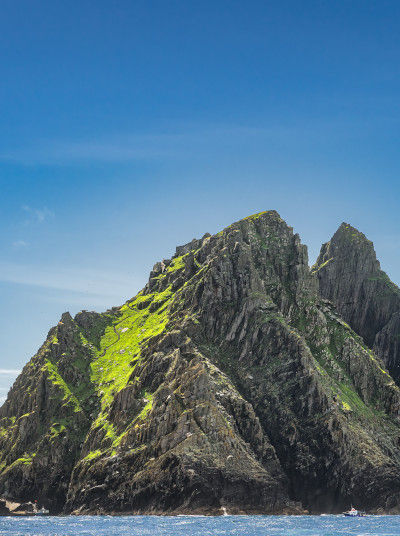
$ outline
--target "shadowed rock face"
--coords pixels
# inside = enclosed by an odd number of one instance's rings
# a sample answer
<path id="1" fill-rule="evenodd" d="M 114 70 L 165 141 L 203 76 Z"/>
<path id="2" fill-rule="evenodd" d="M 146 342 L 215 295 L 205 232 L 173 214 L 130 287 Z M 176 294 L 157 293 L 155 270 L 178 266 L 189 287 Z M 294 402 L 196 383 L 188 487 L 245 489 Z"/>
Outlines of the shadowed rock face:
<path id="1" fill-rule="evenodd" d="M 365 236 L 356 229 L 344 222 L 329 242 L 323 245 L 314 269 L 318 277 L 321 295 L 333 302 L 341 316 L 358 334 L 362 336 L 366 343 L 383 361 L 398 384 L 400 380 L 400 290 L 380 268 L 380 264 L 376 257 L 373 245 Z"/>
<path id="2" fill-rule="evenodd" d="M 85 513 L 119 512 L 132 513 L 220 513 L 224 507 L 228 512 L 267 513 L 301 512 L 303 507 L 316 511 L 338 511 L 351 503 L 374 510 L 398 511 L 400 503 L 400 392 L 379 359 L 318 294 L 318 278 L 309 271 L 306 247 L 275 211 L 269 211 L 241 220 L 216 235 L 208 235 L 178 248 L 175 256 L 154 265 L 148 284 L 135 298 L 103 314 L 82 312 L 72 319 L 67 313 L 50 333 L 47 341 L 24 369 L 0 411 L 0 493 L 18 499 L 40 498 L 53 509 Z"/>

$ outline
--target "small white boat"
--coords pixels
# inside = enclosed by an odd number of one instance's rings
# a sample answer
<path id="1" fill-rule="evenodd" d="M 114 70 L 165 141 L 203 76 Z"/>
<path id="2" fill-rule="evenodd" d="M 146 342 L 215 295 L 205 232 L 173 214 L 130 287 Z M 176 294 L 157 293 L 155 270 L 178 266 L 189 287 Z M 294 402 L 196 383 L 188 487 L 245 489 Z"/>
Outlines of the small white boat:
<path id="1" fill-rule="evenodd" d="M 352 506 L 350 510 L 345 512 L 343 512 L 343 515 L 347 517 L 363 517 L 366 515 L 365 512 L 361 511 L 356 509 Z"/>
<path id="2" fill-rule="evenodd" d="M 42 508 L 36 511 L 35 514 L 36 515 L 40 516 L 44 515 L 48 515 L 49 514 L 49 510 L 44 508 L 43 506 Z"/>

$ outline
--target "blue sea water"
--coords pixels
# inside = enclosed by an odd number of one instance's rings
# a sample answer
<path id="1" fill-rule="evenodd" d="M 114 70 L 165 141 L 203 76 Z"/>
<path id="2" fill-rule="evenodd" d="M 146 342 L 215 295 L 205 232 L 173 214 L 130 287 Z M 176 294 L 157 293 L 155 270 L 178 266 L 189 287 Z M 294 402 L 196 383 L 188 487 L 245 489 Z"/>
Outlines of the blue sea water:
<path id="1" fill-rule="evenodd" d="M 400 536 L 400 516 L 371 516 L 353 519 L 340 516 L 233 516 L 213 517 L 191 516 L 168 517 L 146 516 L 125 516 L 121 517 L 101 516 L 86 516 L 50 517 L 26 517 L 22 518 L 8 517 L 0 518 L 0 535 L 13 536 L 282 536 L 336 536 L 340 535 L 351 536 Z"/>

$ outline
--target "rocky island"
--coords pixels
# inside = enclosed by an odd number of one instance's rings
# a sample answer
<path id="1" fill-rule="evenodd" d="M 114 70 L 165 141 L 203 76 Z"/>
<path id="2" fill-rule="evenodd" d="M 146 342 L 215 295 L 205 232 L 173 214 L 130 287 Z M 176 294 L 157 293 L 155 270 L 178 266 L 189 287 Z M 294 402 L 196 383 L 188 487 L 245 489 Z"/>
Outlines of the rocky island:
<path id="1" fill-rule="evenodd" d="M 242 219 L 213 236 L 208 235 L 177 248 L 174 257 L 155 264 L 146 287 L 127 303 L 102 313 L 82 311 L 74 317 L 65 312 L 42 346 L 20 373 L 0 411 L 0 495 L 8 501 L 25 502 L 36 500 L 55 513 L 97 514 L 106 513 L 176 514 L 181 513 L 274 513 L 338 512 L 353 504 L 373 512 L 400 513 L 400 291 L 381 270 L 372 245 L 362 233 L 343 223 L 330 242 L 324 244 L 315 267 L 309 267 L 306 247 L 274 210 Z"/>

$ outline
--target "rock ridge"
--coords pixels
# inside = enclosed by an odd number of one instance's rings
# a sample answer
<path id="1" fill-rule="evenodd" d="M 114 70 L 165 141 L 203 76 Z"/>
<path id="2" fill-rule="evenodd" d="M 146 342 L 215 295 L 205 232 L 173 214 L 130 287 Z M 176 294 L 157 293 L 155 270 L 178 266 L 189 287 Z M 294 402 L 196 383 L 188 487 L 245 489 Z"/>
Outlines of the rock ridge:
<path id="1" fill-rule="evenodd" d="M 333 246 L 326 247 L 317 268 L 309 270 L 307 248 L 276 211 L 267 211 L 239 220 L 213 236 L 208 234 L 176 249 L 175 256 L 155 264 L 144 289 L 123 305 L 102 313 L 82 311 L 73 318 L 66 312 L 17 379 L 0 411 L 0 495 L 21 501 L 37 498 L 54 512 L 79 513 L 272 513 L 335 512 L 353 503 L 373 511 L 397 512 L 400 505 L 400 392 L 379 356 L 357 330 L 353 330 L 329 301 L 320 295 L 321 276 Z"/>
<path id="2" fill-rule="evenodd" d="M 318 277 L 321 295 L 333 302 L 341 316 L 358 334 L 362 336 L 366 343 L 383 361 L 398 384 L 400 379 L 400 290 L 389 278 L 386 273 L 382 271 L 374 249 L 373 243 L 367 239 L 365 235 L 347 223 L 342 223 L 330 241 L 322 246 L 320 254 L 313 268 Z"/>

